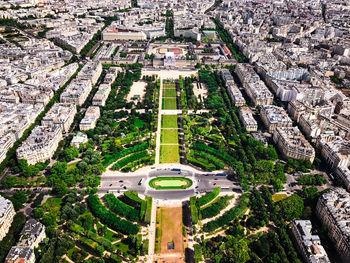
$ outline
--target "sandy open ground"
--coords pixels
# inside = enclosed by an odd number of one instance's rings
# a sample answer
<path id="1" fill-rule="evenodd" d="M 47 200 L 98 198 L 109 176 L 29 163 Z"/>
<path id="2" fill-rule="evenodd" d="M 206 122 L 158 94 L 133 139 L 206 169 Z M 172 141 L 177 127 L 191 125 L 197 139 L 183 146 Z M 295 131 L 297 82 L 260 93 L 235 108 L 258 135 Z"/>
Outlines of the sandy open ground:
<path id="1" fill-rule="evenodd" d="M 183 239 L 185 239 L 182 234 L 182 207 L 161 207 L 157 209 L 157 213 L 160 213 L 161 242 L 160 254 L 155 257 L 155 261 L 160 262 L 175 263 L 180 262 L 184 262 L 184 246 Z M 168 243 L 173 241 L 175 245 L 173 250 L 168 250 Z"/>
<path id="2" fill-rule="evenodd" d="M 201 98 L 203 99 L 207 97 L 208 95 L 208 91 L 207 86 L 203 83 L 201 83 L 201 87 L 202 87 L 201 89 L 197 88 L 197 86 L 195 82 L 194 85 L 193 91 L 195 96 L 196 96 L 199 102 L 199 96 L 203 97 Z"/>
<path id="3" fill-rule="evenodd" d="M 147 83 L 143 81 L 137 81 L 139 82 L 134 82 L 130 89 L 130 91 L 127 97 L 127 101 L 129 102 L 133 101 L 132 99 L 135 95 L 139 95 L 141 100 L 142 101 L 145 95 L 146 87 Z M 137 103 L 137 100 L 136 101 Z"/>

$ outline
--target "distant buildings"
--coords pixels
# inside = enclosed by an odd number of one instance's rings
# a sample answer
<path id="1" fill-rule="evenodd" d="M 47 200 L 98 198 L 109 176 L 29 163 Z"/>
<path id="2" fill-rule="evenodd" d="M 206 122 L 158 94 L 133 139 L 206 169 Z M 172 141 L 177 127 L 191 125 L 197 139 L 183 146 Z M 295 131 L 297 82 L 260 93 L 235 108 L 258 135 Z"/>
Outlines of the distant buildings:
<path id="1" fill-rule="evenodd" d="M 316 212 L 318 216 L 322 223 L 327 227 L 328 231 L 328 235 L 333 242 L 340 255 L 342 256 L 344 260 L 348 260 L 350 257 L 350 224 L 349 226 L 350 218 L 350 195 L 345 189 L 341 188 L 335 188 L 330 191 L 322 195 L 318 200 L 316 208 Z"/>
<path id="2" fill-rule="evenodd" d="M 105 41 L 111 41 L 120 40 L 125 41 L 132 40 L 136 41 L 139 40 L 145 40 L 147 39 L 147 35 L 143 32 L 129 29 L 121 29 L 114 26 L 110 26 L 105 29 L 102 33 L 102 39 Z"/>
<path id="3" fill-rule="evenodd" d="M 164 66 L 169 67 L 174 67 L 176 66 L 176 62 L 174 52 L 168 52 L 165 54 L 164 61 Z"/>
<path id="4" fill-rule="evenodd" d="M 14 215 L 15 217 L 15 211 L 12 203 L 10 200 L 3 198 L 5 197 L 0 196 L 0 241 L 5 237 L 8 232 L 13 220 Z"/>
<path id="5" fill-rule="evenodd" d="M 253 116 L 252 112 L 249 107 L 240 107 L 239 110 L 239 117 L 247 131 L 251 132 L 253 131 L 257 131 L 258 126 L 256 121 Z"/>
<path id="6" fill-rule="evenodd" d="M 310 220 L 294 220 L 292 227 L 292 231 L 295 241 L 296 239 L 298 249 L 300 253 L 304 259 L 307 263 L 331 263 L 324 248 L 321 243 L 319 236 L 312 234 L 312 226 Z"/>
<path id="7" fill-rule="evenodd" d="M 286 158 L 299 159 L 304 159 L 309 160 L 313 162 L 315 155 L 315 151 L 308 141 L 304 137 L 297 127 L 277 127 L 274 132 L 273 136 L 273 140 L 281 152 Z"/>

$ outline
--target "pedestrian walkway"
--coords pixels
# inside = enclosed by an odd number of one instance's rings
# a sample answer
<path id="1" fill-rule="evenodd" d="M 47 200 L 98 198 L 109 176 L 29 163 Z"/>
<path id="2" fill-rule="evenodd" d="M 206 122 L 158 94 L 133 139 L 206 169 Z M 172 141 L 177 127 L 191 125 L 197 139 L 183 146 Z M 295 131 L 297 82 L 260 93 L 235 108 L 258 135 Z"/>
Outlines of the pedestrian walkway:
<path id="1" fill-rule="evenodd" d="M 159 165 L 160 161 L 160 149 L 161 131 L 161 124 L 162 106 L 163 87 L 163 81 L 161 77 L 160 78 L 160 84 L 159 95 L 159 99 L 158 118 L 158 123 L 156 135 L 156 148 L 155 161 L 155 165 Z"/>

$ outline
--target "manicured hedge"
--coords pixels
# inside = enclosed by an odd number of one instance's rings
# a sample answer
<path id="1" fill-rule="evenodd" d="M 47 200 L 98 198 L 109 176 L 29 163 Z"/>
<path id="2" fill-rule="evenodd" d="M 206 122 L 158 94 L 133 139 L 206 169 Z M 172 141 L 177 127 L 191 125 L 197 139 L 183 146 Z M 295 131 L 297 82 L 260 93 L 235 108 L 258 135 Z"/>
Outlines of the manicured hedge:
<path id="1" fill-rule="evenodd" d="M 105 249 L 110 250 L 112 249 L 112 245 L 111 241 L 91 231 L 88 231 L 86 235 L 89 238 L 95 241 L 104 247 Z"/>
<path id="2" fill-rule="evenodd" d="M 130 163 L 140 159 L 148 155 L 148 153 L 145 149 L 144 151 L 137 152 L 130 155 L 122 159 L 114 164 L 111 168 L 113 170 L 117 170 L 124 167 L 125 166 Z"/>
<path id="3" fill-rule="evenodd" d="M 137 192 L 133 191 L 126 191 L 125 193 L 124 191 L 124 196 L 128 199 L 130 200 L 126 202 L 128 203 L 126 204 L 132 205 L 130 206 L 136 207 L 141 206 L 144 201 L 145 203 L 145 200 L 144 200 L 139 197 Z"/>
<path id="4" fill-rule="evenodd" d="M 216 149 L 209 146 L 202 142 L 195 142 L 193 145 L 193 149 L 204 151 L 213 155 L 221 159 L 226 163 L 231 165 L 232 166 L 236 164 L 237 162 L 237 160 L 226 152 L 221 150 Z"/>
<path id="5" fill-rule="evenodd" d="M 85 231 L 85 229 L 81 226 L 75 223 L 73 223 L 69 225 L 69 228 L 70 230 L 79 234 L 83 234 Z"/>
<path id="6" fill-rule="evenodd" d="M 201 197 L 197 199 L 197 205 L 200 207 L 207 204 L 208 203 L 215 199 L 220 193 L 221 189 L 220 187 L 217 187 L 212 190 L 212 191 Z"/>
<path id="7" fill-rule="evenodd" d="M 120 200 L 121 199 L 116 198 L 114 194 L 106 194 L 104 197 L 104 198 L 108 205 L 111 210 L 117 214 L 133 221 L 139 221 L 140 219 L 139 215 L 139 211 L 133 207 L 126 204 Z"/>
<path id="8" fill-rule="evenodd" d="M 86 246 L 94 251 L 99 255 L 102 256 L 104 251 L 105 250 L 103 246 L 98 245 L 98 243 L 88 238 L 80 236 L 78 240 L 82 245 Z"/>
<path id="9" fill-rule="evenodd" d="M 189 163 L 200 168 L 201 168 L 206 171 L 212 171 L 216 169 L 216 166 L 214 164 L 208 163 L 208 161 L 203 159 L 202 161 L 200 158 L 187 157 L 187 159 L 188 163 Z"/>
<path id="10" fill-rule="evenodd" d="M 227 196 L 223 196 L 225 197 L 219 197 L 218 200 L 213 203 L 210 204 L 206 207 L 200 210 L 202 217 L 202 219 L 209 218 L 213 217 L 219 214 L 221 210 L 225 208 L 229 204 L 229 200 L 233 197 Z"/>
<path id="11" fill-rule="evenodd" d="M 249 204 L 250 199 L 249 198 L 250 194 L 244 194 L 240 197 L 239 201 L 238 206 L 232 208 L 221 216 L 214 220 L 207 223 L 203 226 L 203 230 L 206 232 L 211 232 L 219 228 L 229 224 L 231 221 L 240 216 L 244 213 Z"/>
<path id="12" fill-rule="evenodd" d="M 193 152 L 195 157 L 199 156 L 200 157 L 204 158 L 205 159 L 209 161 L 207 162 L 214 164 L 216 169 L 220 170 L 225 168 L 225 163 L 223 161 L 208 153 L 203 151 L 194 150 Z"/>
<path id="13" fill-rule="evenodd" d="M 197 263 L 201 261 L 202 261 L 202 253 L 201 246 L 199 244 L 195 244 L 194 247 L 195 258 L 195 262 Z"/>
<path id="14" fill-rule="evenodd" d="M 114 213 L 106 208 L 107 207 L 103 206 L 100 200 L 97 195 L 89 195 L 88 199 L 87 197 L 87 202 L 90 209 L 93 214 L 101 220 L 101 222 L 105 224 L 112 229 L 116 231 L 119 231 L 125 234 L 131 234 L 136 235 L 139 231 L 139 226 L 128 221 L 124 220 L 123 220 Z"/>
<path id="15" fill-rule="evenodd" d="M 151 220 L 152 210 L 152 201 L 153 203 L 152 197 L 148 196 L 147 195 L 146 200 L 147 206 L 146 204 L 145 220 L 144 218 L 145 223 L 150 224 Z"/>
<path id="16" fill-rule="evenodd" d="M 193 224 L 197 224 L 198 222 L 198 210 L 196 204 L 196 197 L 192 196 L 194 197 L 190 197 L 190 204 L 191 214 L 192 222 Z"/>
<path id="17" fill-rule="evenodd" d="M 107 154 L 104 156 L 104 160 L 102 163 L 104 167 L 106 167 L 123 157 L 135 152 L 139 152 L 140 151 L 145 150 L 149 147 L 148 143 L 142 143 L 144 144 L 139 144 L 123 150 L 114 152 L 110 155 L 111 154 Z"/>

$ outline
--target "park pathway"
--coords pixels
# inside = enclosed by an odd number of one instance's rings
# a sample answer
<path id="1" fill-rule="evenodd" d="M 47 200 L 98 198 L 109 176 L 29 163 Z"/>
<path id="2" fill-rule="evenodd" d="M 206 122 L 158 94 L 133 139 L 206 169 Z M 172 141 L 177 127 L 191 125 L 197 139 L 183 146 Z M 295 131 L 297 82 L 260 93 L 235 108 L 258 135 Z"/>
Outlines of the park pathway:
<path id="1" fill-rule="evenodd" d="M 156 221 L 156 211 L 157 205 L 155 199 L 153 199 L 152 203 L 151 222 L 149 228 L 149 247 L 147 259 L 147 262 L 152 263 L 154 262 L 154 258 L 155 242 Z"/>
<path id="2" fill-rule="evenodd" d="M 162 106 L 163 87 L 163 81 L 161 76 L 160 79 L 160 85 L 159 96 L 159 100 L 158 119 L 158 123 L 156 135 L 156 148 L 155 161 L 155 165 L 159 165 L 160 161 L 160 151 L 161 133 L 161 124 Z"/>

